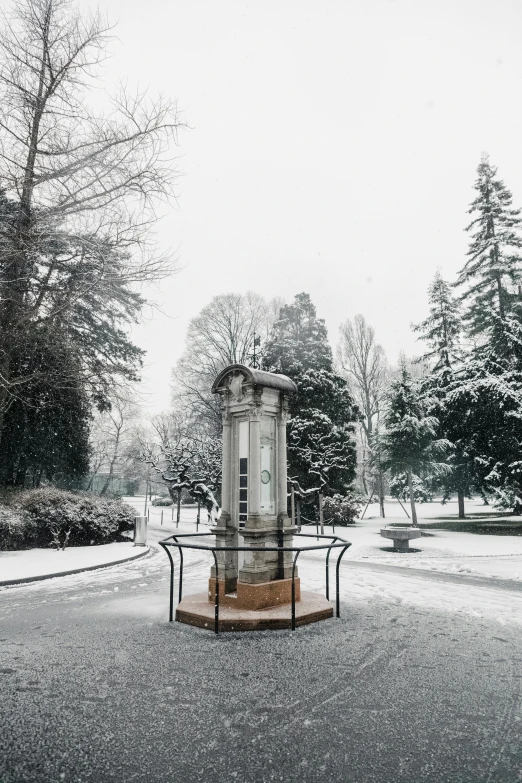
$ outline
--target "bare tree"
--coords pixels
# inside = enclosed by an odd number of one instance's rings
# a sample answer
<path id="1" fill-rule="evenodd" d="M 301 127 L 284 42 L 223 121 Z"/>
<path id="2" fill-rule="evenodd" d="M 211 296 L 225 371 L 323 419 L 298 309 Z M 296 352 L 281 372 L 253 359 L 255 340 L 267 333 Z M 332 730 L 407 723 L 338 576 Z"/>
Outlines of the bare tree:
<path id="1" fill-rule="evenodd" d="M 206 423 L 210 431 L 218 434 L 221 429 L 221 416 L 219 403 L 211 393 L 211 386 L 219 372 L 225 367 L 232 364 L 249 364 L 255 336 L 265 340 L 272 325 L 277 318 L 281 303 L 278 299 L 268 302 L 253 291 L 245 294 L 226 294 L 215 296 L 189 324 L 185 350 L 173 373 L 173 400 L 175 407 L 182 410 L 185 418 L 190 415 L 193 421 Z"/>
<path id="2" fill-rule="evenodd" d="M 96 416 L 91 431 L 91 476 L 89 487 L 91 489 L 95 476 L 103 470 L 104 482 L 99 491 L 99 495 L 103 495 L 109 490 L 117 472 L 127 474 L 132 467 L 133 440 L 136 427 L 139 422 L 139 410 L 129 393 L 126 398 L 120 397 L 113 400 L 110 407 Z"/>
<path id="3" fill-rule="evenodd" d="M 84 379 L 98 398 L 106 394 L 115 374 L 125 375 L 125 368 L 139 361 L 139 352 L 126 341 L 119 325 L 137 317 L 143 301 L 130 284 L 159 279 L 173 270 L 173 258 L 158 252 L 152 231 L 157 218 L 157 205 L 172 196 L 175 170 L 171 149 L 179 124 L 175 103 L 162 97 L 151 101 L 143 91 L 132 92 L 124 86 L 99 110 L 88 99 L 106 55 L 112 29 L 99 13 L 81 15 L 69 0 L 16 0 L 0 21 L 0 205 L 0 437 L 3 417 L 13 395 L 23 395 L 24 367 L 14 361 L 16 347 L 30 328 L 62 333 L 83 359 Z"/>
<path id="4" fill-rule="evenodd" d="M 367 474 L 371 457 L 372 440 L 382 412 L 382 406 L 389 378 L 389 370 L 384 351 L 380 345 L 376 343 L 374 329 L 368 324 L 363 316 L 359 314 L 354 317 L 353 322 L 348 319 L 340 328 L 340 339 L 337 352 L 338 363 L 348 382 L 355 399 L 362 413 L 358 434 L 361 472 L 361 478 L 364 490 L 368 494 Z M 383 516 L 383 486 L 382 475 L 376 475 L 376 481 Z"/>
<path id="5" fill-rule="evenodd" d="M 152 467 L 166 485 L 173 501 L 177 506 L 176 522 L 179 526 L 182 493 L 185 489 L 198 502 L 198 521 L 200 505 L 204 505 L 208 513 L 208 520 L 212 523 L 217 520 L 219 508 L 216 497 L 221 484 L 222 451 L 220 439 L 206 436 L 199 438 L 184 433 L 176 441 L 161 445 L 155 452 L 151 447 L 144 449 L 142 456 L 143 460 Z"/>

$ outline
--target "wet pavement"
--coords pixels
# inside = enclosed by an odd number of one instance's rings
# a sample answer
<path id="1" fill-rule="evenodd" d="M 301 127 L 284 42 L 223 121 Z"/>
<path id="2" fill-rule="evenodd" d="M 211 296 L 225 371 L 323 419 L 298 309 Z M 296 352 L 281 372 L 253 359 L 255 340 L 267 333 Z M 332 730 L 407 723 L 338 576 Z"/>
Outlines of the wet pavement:
<path id="1" fill-rule="evenodd" d="M 5 783 L 117 782 L 214 781 L 240 783 L 336 781 L 346 783 L 517 783 L 522 780 L 522 632 L 520 623 L 448 611 L 442 599 L 428 608 L 416 603 L 409 605 L 394 596 L 394 573 L 374 571 L 369 563 L 344 576 L 347 586 L 361 574 L 368 583 L 389 585 L 380 595 L 362 588 L 343 592 L 342 617 L 294 631 L 216 635 L 168 621 L 168 569 L 164 552 L 155 552 L 141 560 L 111 569 L 0 590 L 0 782 Z M 186 569 L 186 592 L 200 588 L 207 570 L 199 555 L 190 555 L 200 565 Z M 438 596 L 447 594 L 449 603 L 466 582 L 437 575 Z M 494 584 L 495 600 L 516 610 L 521 594 Z M 430 590 L 429 576 L 411 574 L 410 585 L 421 582 Z"/>

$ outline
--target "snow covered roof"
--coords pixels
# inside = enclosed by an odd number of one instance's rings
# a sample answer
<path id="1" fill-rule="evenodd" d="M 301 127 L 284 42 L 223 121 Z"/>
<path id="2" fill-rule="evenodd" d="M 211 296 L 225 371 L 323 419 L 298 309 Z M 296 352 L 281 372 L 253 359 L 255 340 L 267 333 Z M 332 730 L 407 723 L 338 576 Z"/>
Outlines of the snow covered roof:
<path id="1" fill-rule="evenodd" d="M 297 391 L 297 387 L 293 381 L 285 375 L 273 373 L 247 367 L 240 364 L 235 364 L 227 367 L 219 373 L 212 386 L 212 392 L 215 393 L 223 389 L 225 378 L 229 375 L 234 375 L 239 372 L 243 374 L 246 383 L 251 383 L 255 386 L 266 387 L 276 389 L 288 393 L 293 393 Z"/>

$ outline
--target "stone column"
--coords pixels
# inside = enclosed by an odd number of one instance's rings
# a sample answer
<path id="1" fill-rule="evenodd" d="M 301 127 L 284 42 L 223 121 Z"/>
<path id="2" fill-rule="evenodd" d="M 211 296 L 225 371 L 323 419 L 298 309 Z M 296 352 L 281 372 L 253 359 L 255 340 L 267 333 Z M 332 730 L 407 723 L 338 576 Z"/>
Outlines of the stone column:
<path id="1" fill-rule="evenodd" d="M 232 447 L 232 420 L 227 410 L 223 411 L 222 458 L 221 510 L 220 527 L 223 525 L 228 526 L 231 520 L 232 502 L 232 477 L 231 473 Z"/>
<path id="2" fill-rule="evenodd" d="M 277 417 L 277 516 L 280 527 L 283 526 L 288 516 L 287 509 L 287 453 L 286 430 L 286 425 L 287 415 L 284 409 Z"/>
<path id="3" fill-rule="evenodd" d="M 281 410 L 277 418 L 277 484 L 278 488 L 277 499 L 277 517 L 279 542 L 284 546 L 293 546 L 293 531 L 287 508 L 288 503 L 287 498 L 287 448 L 286 429 L 288 417 L 286 400 L 282 399 L 281 404 Z M 292 573 L 293 552 L 282 553 L 278 558 L 278 578 L 290 578 Z"/>
<path id="4" fill-rule="evenodd" d="M 216 536 L 216 547 L 237 546 L 237 530 L 232 521 L 232 475 L 231 471 L 232 463 L 232 419 L 228 410 L 227 398 L 223 402 L 223 437 L 222 441 L 223 447 L 221 499 L 221 514 L 213 531 Z M 237 552 L 221 552 L 216 553 L 218 564 L 218 572 L 222 593 L 229 592 L 235 590 L 237 579 Z M 216 579 L 215 566 L 211 566 L 210 597 L 212 601 L 214 587 L 212 581 Z"/>

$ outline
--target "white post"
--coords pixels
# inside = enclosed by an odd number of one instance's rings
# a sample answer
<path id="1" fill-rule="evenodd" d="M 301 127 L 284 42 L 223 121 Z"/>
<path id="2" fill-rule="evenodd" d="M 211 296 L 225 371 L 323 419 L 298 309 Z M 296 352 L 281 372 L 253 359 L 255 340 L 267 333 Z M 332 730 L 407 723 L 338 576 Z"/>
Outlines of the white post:
<path id="1" fill-rule="evenodd" d="M 146 546 L 147 534 L 147 516 L 138 516 L 134 518 L 134 546 Z"/>

